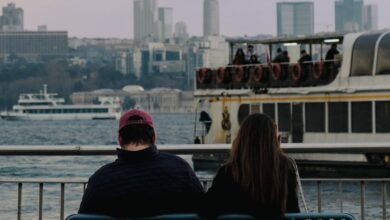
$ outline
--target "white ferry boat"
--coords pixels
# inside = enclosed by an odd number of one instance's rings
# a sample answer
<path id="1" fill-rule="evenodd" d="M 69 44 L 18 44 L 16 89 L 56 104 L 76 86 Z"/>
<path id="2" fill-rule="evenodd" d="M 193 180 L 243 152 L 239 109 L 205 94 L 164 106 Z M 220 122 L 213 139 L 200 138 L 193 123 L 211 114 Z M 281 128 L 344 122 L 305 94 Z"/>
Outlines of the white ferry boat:
<path id="1" fill-rule="evenodd" d="M 267 63 L 240 65 L 233 65 L 217 68 L 199 68 L 196 72 L 196 85 L 195 98 L 197 117 L 203 124 L 203 133 L 196 138 L 197 142 L 206 143 L 230 143 L 235 138 L 241 122 L 251 113 L 265 113 L 274 119 L 283 135 L 283 142 L 290 143 L 357 143 L 390 142 L 390 31 L 342 34 L 327 34 L 301 37 L 279 38 L 261 40 L 229 39 L 231 60 L 235 49 L 251 44 L 264 46 L 270 58 Z M 390 164 L 389 155 L 355 155 L 351 157 L 347 155 L 328 155 L 322 154 L 320 159 L 316 154 L 311 159 L 327 161 L 358 162 L 364 163 L 372 161 L 378 164 Z M 289 63 L 280 63 L 272 62 L 273 53 L 280 47 L 290 52 L 291 59 Z M 333 59 L 327 61 L 325 55 L 331 44 L 336 44 L 340 54 L 335 55 Z M 304 48 L 314 61 L 299 63 L 297 58 Z M 301 159 L 310 160 L 310 155 L 304 155 Z"/>
<path id="2" fill-rule="evenodd" d="M 57 93 L 47 93 L 47 85 L 43 85 L 43 90 L 39 93 L 20 94 L 17 105 L 14 105 L 12 111 L 4 112 L 0 112 L 0 118 L 8 120 L 92 120 L 115 119 L 119 119 L 121 114 L 120 98 L 106 97 L 99 97 L 99 104 L 81 105 L 75 105 L 65 104 L 64 98 L 59 98 Z"/>

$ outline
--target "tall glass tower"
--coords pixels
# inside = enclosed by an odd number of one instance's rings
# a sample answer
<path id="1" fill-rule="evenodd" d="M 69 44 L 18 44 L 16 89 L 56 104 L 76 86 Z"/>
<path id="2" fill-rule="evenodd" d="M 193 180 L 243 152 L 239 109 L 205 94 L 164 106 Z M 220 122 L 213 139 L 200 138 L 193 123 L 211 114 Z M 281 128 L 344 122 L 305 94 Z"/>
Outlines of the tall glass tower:
<path id="1" fill-rule="evenodd" d="M 314 33 L 314 2 L 278 2 L 277 5 L 277 32 L 278 36 L 282 36 L 286 35 L 290 36 L 293 35 L 309 35 Z"/>
<path id="2" fill-rule="evenodd" d="M 158 8 L 158 28 L 159 36 L 160 40 L 170 39 L 173 38 L 173 10 L 172 8 L 162 7 L 160 8 Z"/>
<path id="3" fill-rule="evenodd" d="M 336 0 L 335 5 L 335 22 L 336 32 L 351 32 L 362 31 L 363 29 L 363 0 Z"/>
<path id="4" fill-rule="evenodd" d="M 203 21 L 203 34 L 204 36 L 208 36 L 212 35 L 217 36 L 219 35 L 219 1 L 217 0 L 204 0 Z"/>
<path id="5" fill-rule="evenodd" d="M 134 0 L 134 39 L 139 40 L 141 40 L 147 37 L 149 37 L 158 38 L 157 17 L 157 4 L 156 0 Z"/>
<path id="6" fill-rule="evenodd" d="M 13 3 L 9 3 L 7 6 L 2 8 L 3 15 L 1 16 L 0 17 L 0 30 L 5 31 L 23 31 L 24 29 L 24 16 L 23 9 L 21 8 L 16 8 L 16 5 Z"/>

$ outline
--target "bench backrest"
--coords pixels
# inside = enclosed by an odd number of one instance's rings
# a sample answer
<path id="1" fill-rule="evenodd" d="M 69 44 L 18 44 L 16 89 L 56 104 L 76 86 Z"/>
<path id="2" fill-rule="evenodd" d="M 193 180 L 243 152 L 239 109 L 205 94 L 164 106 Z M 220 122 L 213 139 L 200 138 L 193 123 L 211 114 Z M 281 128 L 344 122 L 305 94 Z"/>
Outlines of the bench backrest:
<path id="1" fill-rule="evenodd" d="M 287 213 L 284 219 L 287 220 L 356 220 L 352 215 L 345 213 Z M 149 220 L 201 220 L 203 219 L 196 214 L 171 214 L 167 215 L 164 215 L 152 217 L 138 218 L 132 218 L 130 219 Z M 87 214 L 75 214 L 66 218 L 66 220 L 120 220 L 120 219 L 107 216 Z M 232 219 L 243 220 L 254 220 L 257 219 L 249 215 L 233 214 L 229 214 L 227 215 L 223 215 L 218 217 L 217 219 L 222 220 L 228 220 Z"/>

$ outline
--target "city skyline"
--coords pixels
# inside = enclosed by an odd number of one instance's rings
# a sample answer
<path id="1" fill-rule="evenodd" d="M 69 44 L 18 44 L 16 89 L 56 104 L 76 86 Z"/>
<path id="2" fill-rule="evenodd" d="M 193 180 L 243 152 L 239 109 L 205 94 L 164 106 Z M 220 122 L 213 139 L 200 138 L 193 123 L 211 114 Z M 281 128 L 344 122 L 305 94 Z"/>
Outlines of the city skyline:
<path id="1" fill-rule="evenodd" d="M 1 1 L 0 6 L 3 7 L 12 2 L 24 9 L 25 28 L 28 30 L 36 30 L 38 25 L 46 24 L 49 30 L 64 30 L 69 31 L 69 37 L 134 38 L 133 15 L 133 1 L 129 0 L 116 0 L 114 5 L 111 1 L 82 0 L 82 2 L 75 0 L 42 0 L 43 4 L 39 4 L 26 0 L 15 0 L 11 1 Z M 220 0 L 220 31 L 221 35 L 230 36 L 240 36 L 247 35 L 251 36 L 259 34 L 269 34 L 276 35 L 276 3 L 282 1 L 272 0 L 263 1 L 253 0 L 243 0 L 239 1 L 231 0 Z M 158 0 L 159 7 L 173 7 L 173 23 L 181 21 L 185 22 L 189 35 L 203 36 L 203 0 Z M 335 2 L 333 0 L 327 1 L 314 0 L 315 28 L 315 32 L 332 31 L 335 29 L 334 18 L 334 6 Z M 390 24 L 385 24 L 390 17 L 386 12 L 386 8 L 390 8 L 390 1 L 380 0 L 365 0 L 363 4 L 374 4 L 378 5 L 378 29 L 390 28 Z"/>

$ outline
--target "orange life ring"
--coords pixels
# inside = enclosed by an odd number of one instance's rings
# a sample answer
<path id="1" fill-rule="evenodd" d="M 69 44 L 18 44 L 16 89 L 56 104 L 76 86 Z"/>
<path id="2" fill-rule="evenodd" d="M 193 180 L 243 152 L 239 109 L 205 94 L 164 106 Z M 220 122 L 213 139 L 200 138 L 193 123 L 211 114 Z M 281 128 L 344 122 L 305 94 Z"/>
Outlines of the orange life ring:
<path id="1" fill-rule="evenodd" d="M 206 80 L 206 76 L 209 69 L 207 68 L 201 68 L 197 70 L 197 81 L 200 83 L 204 83 Z"/>
<path id="2" fill-rule="evenodd" d="M 272 63 L 272 78 L 275 80 L 280 80 L 281 78 L 281 65 L 278 63 Z"/>
<path id="3" fill-rule="evenodd" d="M 225 68 L 223 67 L 219 67 L 217 70 L 216 79 L 219 84 L 224 82 L 225 74 Z"/>
<path id="4" fill-rule="evenodd" d="M 292 73 L 292 79 L 295 81 L 299 81 L 302 77 L 303 73 L 302 75 L 302 68 L 300 64 L 298 63 L 297 63 L 293 66 Z"/>
<path id="5" fill-rule="evenodd" d="M 263 66 L 261 65 L 256 65 L 252 68 L 254 68 L 253 73 L 253 74 L 252 78 L 254 82 L 261 82 L 261 81 L 263 77 Z"/>
<path id="6" fill-rule="evenodd" d="M 323 61 L 318 61 L 314 63 L 314 67 L 313 76 L 315 79 L 321 79 L 323 77 L 324 71 L 324 65 Z"/>
<path id="7" fill-rule="evenodd" d="M 235 66 L 235 70 L 234 79 L 236 82 L 242 82 L 244 78 L 244 69 L 243 67 L 239 65 L 240 66 Z"/>

